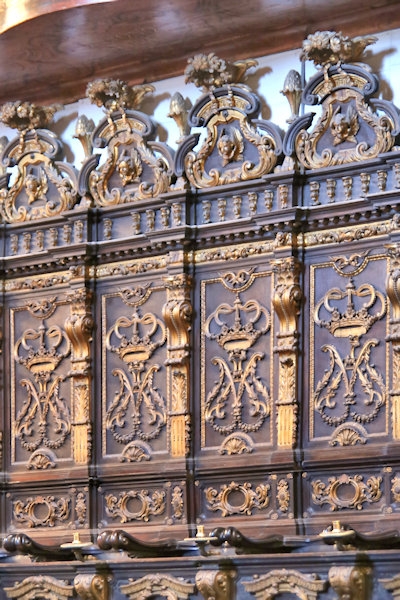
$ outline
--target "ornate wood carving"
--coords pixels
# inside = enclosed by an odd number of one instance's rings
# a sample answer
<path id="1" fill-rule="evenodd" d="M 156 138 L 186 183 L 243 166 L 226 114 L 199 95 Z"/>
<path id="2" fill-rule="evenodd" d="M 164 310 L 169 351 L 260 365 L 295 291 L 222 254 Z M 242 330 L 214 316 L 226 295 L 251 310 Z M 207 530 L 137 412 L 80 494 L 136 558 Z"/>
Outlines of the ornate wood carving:
<path id="1" fill-rule="evenodd" d="M 74 588 L 79 597 L 84 600 L 109 600 L 110 596 L 109 582 L 107 576 L 99 574 L 78 574 L 74 580 Z"/>
<path id="2" fill-rule="evenodd" d="M 221 485 L 219 493 L 217 489 L 210 487 L 204 490 L 208 510 L 213 511 L 221 511 L 221 516 L 224 517 L 235 515 L 251 515 L 254 509 L 263 510 L 269 506 L 270 500 L 270 484 L 259 484 L 253 490 L 253 485 L 248 482 L 240 484 L 233 481 L 228 485 Z M 235 503 L 229 501 L 229 496 L 235 497 Z M 238 495 L 241 496 L 242 502 L 238 502 Z"/>
<path id="3" fill-rule="evenodd" d="M 71 346 L 64 329 L 57 324 L 58 310 L 62 315 L 61 304 L 53 297 L 38 301 L 31 300 L 26 306 L 12 311 L 11 316 L 13 323 L 14 350 L 13 377 L 18 378 L 22 366 L 29 376 L 19 379 L 19 384 L 24 390 L 23 396 L 16 389 L 14 401 L 16 413 L 12 423 L 16 442 L 15 453 L 18 445 L 26 452 L 30 453 L 31 457 L 27 465 L 29 469 L 44 468 L 56 465 L 56 451 L 64 446 L 71 433 L 71 412 L 69 398 L 63 399 L 61 385 L 67 374 L 63 363 L 70 357 Z M 25 312 L 23 320 L 21 311 Z M 38 453 L 42 456 L 38 461 Z"/>
<path id="4" fill-rule="evenodd" d="M 390 304 L 391 313 L 390 326 L 390 332 L 387 340 L 392 344 L 393 351 L 391 403 L 392 415 L 392 424 L 393 438 L 400 441 L 400 246 L 397 244 L 388 246 L 388 255 L 390 260 L 386 282 L 386 289 Z"/>
<path id="5" fill-rule="evenodd" d="M 248 68 L 257 64 L 254 60 L 240 61 L 230 63 L 210 53 L 197 55 L 190 59 L 185 72 L 187 82 L 192 82 L 207 92 L 195 104 L 189 113 L 188 122 L 191 127 L 206 127 L 206 138 L 198 150 L 194 150 L 199 140 L 199 134 L 188 135 L 183 141 L 176 155 L 175 168 L 178 176 L 185 174 L 191 184 L 198 188 L 204 188 L 257 178 L 272 171 L 281 152 L 281 138 L 278 129 L 270 122 L 257 119 L 260 109 L 259 98 L 244 84 L 237 85 L 244 76 Z M 238 205 L 233 204 L 233 212 L 241 211 Z"/>
<path id="6" fill-rule="evenodd" d="M 381 477 L 371 476 L 365 481 L 363 475 L 357 475 L 351 476 L 344 474 L 338 477 L 333 476 L 328 478 L 328 484 L 320 480 L 314 480 L 311 482 L 312 490 L 312 502 L 317 505 L 329 504 L 332 511 L 343 509 L 353 509 L 362 510 L 364 503 L 377 503 L 381 499 L 383 491 L 381 487 L 382 481 Z M 352 495 L 348 492 L 350 487 Z"/>
<path id="7" fill-rule="evenodd" d="M 209 306 L 215 306 L 214 310 L 210 310 L 206 319 L 204 313 L 207 306 L 203 306 L 203 334 L 214 350 L 220 352 L 219 347 L 225 354 L 214 356 L 210 361 L 216 367 L 217 379 L 204 400 L 204 422 L 224 439 L 219 449 L 219 453 L 238 454 L 253 451 L 253 437 L 262 429 L 270 414 L 270 392 L 257 372 L 265 354 L 259 350 L 266 347 L 265 341 L 271 326 L 270 311 L 255 298 L 248 298 L 252 290 L 257 288 L 257 284 L 264 275 L 255 274 L 254 269 L 223 273 L 218 280 L 211 281 L 210 285 L 219 283 L 222 287 L 221 294 L 225 301 L 216 304 L 215 299 Z M 228 355 L 228 363 L 223 355 Z"/>
<path id="8" fill-rule="evenodd" d="M 166 362 L 170 382 L 171 398 L 169 414 L 170 442 L 170 451 L 172 456 L 185 456 L 189 453 L 190 439 L 189 391 L 190 387 L 190 337 L 192 313 L 192 307 L 190 299 L 191 279 L 184 274 L 164 278 L 167 294 L 167 301 L 163 307 L 163 315 L 168 333 L 168 357 Z"/>
<path id="9" fill-rule="evenodd" d="M 154 91 L 154 87 L 149 84 L 131 87 L 119 80 L 100 79 L 88 84 L 87 95 L 93 103 L 106 108 L 107 116 L 95 129 L 92 134 L 93 144 L 96 148 L 107 148 L 107 159 L 101 167 L 97 169 L 100 155 L 94 154 L 86 162 L 81 172 L 79 186 L 81 195 L 89 193 L 96 206 L 110 206 L 123 203 L 154 198 L 168 191 L 171 182 L 172 154 L 168 147 L 161 142 L 151 141 L 155 134 L 155 127 L 146 115 L 133 109 L 138 107 L 144 95 Z"/>
<path id="10" fill-rule="evenodd" d="M 165 497 L 165 492 L 162 490 L 154 490 L 152 493 L 147 490 L 143 489 L 139 491 L 120 492 L 118 496 L 111 494 L 106 495 L 105 499 L 106 505 L 106 514 L 114 519 L 119 519 L 119 523 L 126 523 L 132 521 L 141 521 L 148 522 L 151 516 L 163 514 L 166 508 Z M 132 511 L 131 503 L 135 506 L 136 510 Z"/>
<path id="11" fill-rule="evenodd" d="M 303 101 L 308 105 L 320 104 L 322 113 L 312 132 L 307 132 L 313 121 L 314 113 L 307 114 L 296 119 L 289 128 L 285 137 L 284 150 L 287 155 L 293 155 L 307 169 L 315 169 L 375 158 L 381 153 L 387 152 L 393 147 L 399 126 L 399 118 L 394 106 L 390 102 L 370 97 L 378 90 L 378 81 L 367 69 L 351 64 L 360 56 L 367 45 L 377 38 L 350 39 L 332 31 L 322 31 L 308 36 L 303 45 L 303 60 L 312 60 L 317 64 L 323 65 L 323 69 L 307 83 L 303 93 Z M 344 184 L 350 197 L 352 181 L 350 177 Z"/>
<path id="12" fill-rule="evenodd" d="M 398 600 L 400 597 L 400 574 L 396 574 L 393 578 L 380 579 L 380 582 L 387 591 L 391 592 L 391 593 L 394 600 Z"/>
<path id="13" fill-rule="evenodd" d="M 228 571 L 216 570 L 201 570 L 196 573 L 196 585 L 197 589 L 201 594 L 205 600 L 233 600 L 235 597 L 235 581 L 237 573 L 233 570 Z"/>
<path id="14" fill-rule="evenodd" d="M 302 600 L 317 600 L 319 593 L 325 590 L 327 582 L 319 579 L 316 575 L 312 575 L 304 574 L 296 570 L 279 569 L 271 571 L 265 575 L 258 575 L 256 579 L 250 582 L 244 580 L 243 585 L 247 591 L 253 595 L 259 600 L 271 600 L 282 593 L 289 592 L 295 595 Z"/>
<path id="15" fill-rule="evenodd" d="M 148 600 L 156 595 L 167 600 L 187 600 L 191 594 L 195 592 L 195 585 L 188 582 L 180 578 L 178 579 L 171 575 L 155 573 L 148 575 L 124 585 L 120 586 L 121 592 L 127 596 L 131 600 Z"/>
<path id="16" fill-rule="evenodd" d="M 52 217 L 72 208 L 77 201 L 77 176 L 74 168 L 66 162 L 58 160 L 62 147 L 61 143 L 54 133 L 44 128 L 50 123 L 58 107 L 43 107 L 20 101 L 7 103 L 1 109 L 0 119 L 5 124 L 20 131 L 19 137 L 11 141 L 3 150 L 1 157 L 2 163 L 8 166 L 15 165 L 17 169 L 17 176 L 11 184 L 9 176 L 3 177 L 0 187 L 0 213 L 5 222 L 10 223 L 24 222 L 29 220 Z M 25 253 L 29 252 L 28 246 Z"/>
<path id="17" fill-rule="evenodd" d="M 292 448 L 297 442 L 297 423 L 298 401 L 297 395 L 298 381 L 297 365 L 298 359 L 298 333 L 297 320 L 299 313 L 302 296 L 301 288 L 299 284 L 300 272 L 300 265 L 292 256 L 281 260 L 276 260 L 272 262 L 276 281 L 272 299 L 274 308 L 279 320 L 280 329 L 276 335 L 277 343 L 274 349 L 279 358 L 279 396 L 276 403 L 277 409 L 277 434 L 278 446 Z"/>
<path id="18" fill-rule="evenodd" d="M 68 297 L 71 307 L 71 316 L 65 321 L 65 330 L 72 345 L 72 362 L 71 376 L 73 383 L 73 414 L 72 418 L 73 434 L 73 451 L 75 463 L 87 464 L 91 454 L 91 434 L 90 411 L 91 386 L 90 357 L 90 345 L 94 323 L 91 313 L 91 305 L 92 295 L 85 287 L 72 291 Z"/>
<path id="19" fill-rule="evenodd" d="M 41 575 L 28 577 L 19 583 L 16 583 L 12 588 L 8 587 L 3 588 L 8 598 L 14 598 L 20 600 L 30 600 L 33 598 L 41 598 L 44 600 L 54 600 L 54 598 L 63 599 L 73 597 L 74 593 L 74 587 L 65 583 L 65 582 L 50 576 Z"/>
<path id="20" fill-rule="evenodd" d="M 329 582 L 331 586 L 337 594 L 339 600 L 368 600 L 371 596 L 370 582 L 372 571 L 370 567 L 366 567 L 359 566 L 355 567 L 349 566 L 340 566 L 336 567 L 331 567 L 329 571 Z"/>

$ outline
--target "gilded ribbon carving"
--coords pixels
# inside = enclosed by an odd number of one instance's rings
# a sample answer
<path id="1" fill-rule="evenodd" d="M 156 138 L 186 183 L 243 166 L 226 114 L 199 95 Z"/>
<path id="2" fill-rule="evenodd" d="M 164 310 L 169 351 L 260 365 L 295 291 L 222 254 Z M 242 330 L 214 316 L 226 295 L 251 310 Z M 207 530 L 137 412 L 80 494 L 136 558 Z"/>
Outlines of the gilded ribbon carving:
<path id="1" fill-rule="evenodd" d="M 314 409 L 320 416 L 324 424 L 334 429 L 330 441 L 331 445 L 354 445 L 358 443 L 366 443 L 368 436 L 367 426 L 378 419 L 380 413 L 387 402 L 387 392 L 384 375 L 379 368 L 378 354 L 374 361 L 374 356 L 380 343 L 378 328 L 376 337 L 371 337 L 369 331 L 386 316 L 386 297 L 376 286 L 366 280 L 368 276 L 368 267 L 372 264 L 366 255 L 355 254 L 349 257 L 343 256 L 333 257 L 333 268 L 346 283 L 328 289 L 317 302 L 313 314 L 315 324 L 319 327 L 327 330 L 334 340 L 333 344 L 325 343 L 321 345 L 321 350 L 329 355 L 329 364 L 314 388 Z M 349 347 L 346 353 L 346 339 Z"/>
<path id="2" fill-rule="evenodd" d="M 134 461 L 151 459 L 150 442 L 157 439 L 166 426 L 167 420 L 166 401 L 156 386 L 155 377 L 161 367 L 152 358 L 159 348 L 165 345 L 167 334 L 165 324 L 153 311 L 145 311 L 141 309 L 153 292 L 149 286 L 121 290 L 118 295 L 124 305 L 132 310 L 130 316 L 123 315 L 116 318 L 106 334 L 106 350 L 117 357 L 117 367 L 112 369 L 112 374 L 118 381 L 118 387 L 106 410 L 105 426 L 111 433 L 114 440 L 125 447 L 120 460 Z"/>
<path id="3" fill-rule="evenodd" d="M 25 308 L 31 318 L 36 320 L 37 326 L 27 327 L 17 339 L 14 346 L 14 360 L 28 371 L 30 377 L 24 377 L 18 382 L 24 389 L 24 400 L 15 417 L 13 424 L 14 436 L 24 450 L 36 456 L 39 451 L 51 461 L 55 458 L 54 451 L 62 447 L 71 433 L 71 417 L 69 403 L 62 396 L 61 385 L 67 375 L 58 371 L 62 362 L 70 355 L 71 345 L 64 330 L 51 319 L 58 307 L 55 297 L 36 302 L 32 301 Z M 28 464 L 28 468 L 45 468 L 44 464 L 34 458 Z M 13 316 L 14 321 L 16 317 L 15 310 Z"/>
<path id="4" fill-rule="evenodd" d="M 190 365 L 189 361 L 190 351 L 190 337 L 192 313 L 192 307 L 190 299 L 191 279 L 187 276 L 183 274 L 164 278 L 167 294 L 167 300 L 163 308 L 163 315 L 168 334 L 168 357 L 166 363 L 170 382 L 171 396 L 169 416 L 170 438 L 170 451 L 172 456 L 186 456 L 189 451 L 190 431 L 189 400 L 190 378 Z"/>
<path id="5" fill-rule="evenodd" d="M 221 275 L 219 281 L 228 293 L 227 301 L 219 304 L 209 315 L 204 324 L 204 334 L 207 339 L 215 342 L 227 354 L 229 362 L 221 356 L 214 356 L 210 362 L 217 367 L 218 378 L 205 398 L 204 409 L 204 421 L 216 432 L 225 438 L 219 452 L 231 454 L 252 451 L 252 435 L 260 431 L 270 414 L 270 397 L 269 390 L 257 373 L 258 364 L 263 360 L 265 354 L 257 349 L 257 341 L 268 334 L 271 324 L 270 311 L 255 299 L 245 300 L 241 298 L 253 284 L 256 279 L 252 269 L 248 271 L 230 272 Z M 233 301 L 228 300 L 233 297 Z"/>
<path id="6" fill-rule="evenodd" d="M 182 578 L 177 578 L 170 575 L 158 573 L 152 573 L 141 578 L 120 586 L 121 592 L 131 600 L 148 600 L 158 596 L 167 598 L 169 600 L 187 600 L 195 591 L 195 585 L 188 582 Z"/>
<path id="7" fill-rule="evenodd" d="M 300 273 L 300 265 L 292 256 L 284 259 L 273 261 L 273 269 L 276 279 L 272 300 L 274 308 L 279 320 L 280 328 L 276 335 L 277 344 L 274 349 L 279 358 L 279 396 L 276 403 L 277 409 L 277 437 L 279 446 L 291 448 L 296 444 L 297 436 L 297 421 L 298 403 L 297 396 L 298 376 L 297 372 L 298 352 L 298 332 L 297 323 L 302 295 L 299 283 Z"/>
<path id="8" fill-rule="evenodd" d="M 71 292 L 68 298 L 71 308 L 71 316 L 66 319 L 65 330 L 71 343 L 72 351 L 72 362 L 71 376 L 73 383 L 73 451 L 75 463 L 88 463 L 91 453 L 91 428 L 89 415 L 91 391 L 90 356 L 90 344 L 92 337 L 92 330 L 94 325 L 90 307 L 92 295 L 88 290 L 82 288 Z"/>

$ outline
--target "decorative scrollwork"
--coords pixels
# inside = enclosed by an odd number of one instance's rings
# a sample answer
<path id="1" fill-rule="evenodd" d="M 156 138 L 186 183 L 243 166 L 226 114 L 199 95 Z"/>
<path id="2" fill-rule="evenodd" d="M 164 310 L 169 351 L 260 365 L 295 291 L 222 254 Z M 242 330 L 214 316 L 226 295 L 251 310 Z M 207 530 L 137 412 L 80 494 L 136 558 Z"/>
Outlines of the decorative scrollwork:
<path id="1" fill-rule="evenodd" d="M 28 600 L 32 598 L 41 598 L 44 600 L 53 600 L 56 598 L 62 600 L 73 597 L 74 593 L 74 588 L 63 581 L 50 576 L 42 575 L 32 576 L 26 578 L 20 582 L 16 582 L 13 587 L 5 587 L 4 590 L 7 596 L 7 598 L 19 600 Z"/>
<path id="2" fill-rule="evenodd" d="M 287 592 L 295 595 L 303 600 L 317 600 L 318 594 L 326 589 L 327 583 L 325 580 L 320 580 L 316 574 L 308 575 L 295 570 L 278 569 L 269 572 L 268 574 L 259 576 L 253 581 L 243 582 L 246 591 L 258 598 L 265 600 L 272 600 L 278 596 Z"/>
<path id="3" fill-rule="evenodd" d="M 130 582 L 121 586 L 121 591 L 131 600 L 147 600 L 153 597 L 164 597 L 169 600 L 188 600 L 191 594 L 195 593 L 195 585 L 188 582 L 180 578 L 176 578 L 170 575 L 153 573 L 141 578 Z"/>
<path id="4" fill-rule="evenodd" d="M 205 497 L 207 501 L 207 508 L 212 511 L 221 511 L 221 516 L 224 517 L 237 514 L 246 515 L 251 515 L 254 509 L 263 510 L 268 507 L 270 500 L 269 492 L 270 488 L 270 484 L 261 484 L 257 485 L 254 491 L 252 484 L 248 482 L 241 484 L 232 481 L 230 484 L 221 486 L 220 491 L 211 487 L 205 489 Z M 228 499 L 239 496 L 242 496 L 242 504 L 233 504 Z"/>
<path id="5" fill-rule="evenodd" d="M 362 510 L 364 503 L 375 503 L 379 501 L 382 495 L 381 485 L 382 481 L 382 477 L 370 476 L 365 483 L 362 475 L 351 476 L 344 474 L 338 477 L 330 477 L 327 484 L 321 480 L 315 480 L 311 482 L 312 490 L 312 499 L 314 503 L 318 505 L 329 504 L 332 511 L 344 509 L 351 509 Z M 353 494 L 349 494 L 349 488 Z"/>
<path id="6" fill-rule="evenodd" d="M 118 497 L 113 494 L 108 494 L 105 498 L 107 515 L 113 518 L 119 518 L 120 523 L 126 523 L 132 521 L 141 521 L 148 522 L 151 516 L 159 515 L 164 513 L 166 508 L 165 497 L 165 491 L 155 490 L 151 493 L 144 489 L 139 491 L 134 490 L 127 492 L 120 492 Z M 132 507 L 136 509 L 132 511 Z"/>
<path id="7" fill-rule="evenodd" d="M 66 522 L 70 516 L 70 498 L 57 498 L 53 496 L 38 496 L 22 500 L 17 500 L 13 502 L 13 517 L 15 521 L 31 528 L 36 527 L 51 527 L 55 526 L 57 522 Z"/>

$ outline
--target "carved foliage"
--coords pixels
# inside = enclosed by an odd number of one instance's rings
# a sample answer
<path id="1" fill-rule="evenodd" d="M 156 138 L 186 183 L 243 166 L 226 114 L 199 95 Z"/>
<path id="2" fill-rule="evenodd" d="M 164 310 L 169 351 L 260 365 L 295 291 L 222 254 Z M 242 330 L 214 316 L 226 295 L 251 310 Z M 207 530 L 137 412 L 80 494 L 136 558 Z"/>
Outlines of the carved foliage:
<path id="1" fill-rule="evenodd" d="M 381 490 L 382 477 L 370 476 L 365 483 L 363 475 L 355 475 L 351 476 L 344 474 L 338 477 L 329 477 L 327 484 L 321 480 L 315 480 L 311 482 L 312 490 L 312 499 L 315 505 L 329 504 L 332 511 L 343 509 L 351 509 L 362 510 L 365 503 L 378 503 L 382 496 L 382 488 Z"/>
<path id="2" fill-rule="evenodd" d="M 148 522 L 151 516 L 163 514 L 166 508 L 165 497 L 165 492 L 162 490 L 154 490 L 153 492 L 143 489 L 138 491 L 120 492 L 118 496 L 111 494 L 105 495 L 106 509 L 107 515 L 115 519 L 119 519 L 119 523 L 126 523 L 132 521 L 141 521 Z"/>
<path id="3" fill-rule="evenodd" d="M 308 575 L 295 570 L 280 569 L 270 571 L 268 574 L 259 576 L 254 581 L 248 582 L 243 582 L 245 589 L 259 600 L 271 600 L 283 593 L 288 592 L 295 595 L 302 600 L 316 600 L 320 592 L 325 590 L 327 581 L 319 580 L 316 575 Z"/>
<path id="4" fill-rule="evenodd" d="M 62 497 L 58 498 L 54 496 L 39 496 L 23 500 L 16 500 L 13 504 L 13 517 L 14 521 L 28 527 L 52 527 L 57 524 L 64 523 L 70 518 L 70 499 Z"/>
<path id="5" fill-rule="evenodd" d="M 212 511 L 221 511 L 221 516 L 225 517 L 233 515 L 251 515 L 254 509 L 263 510 L 268 507 L 270 500 L 270 484 L 258 484 L 254 490 L 252 484 L 248 482 L 240 484 L 233 481 L 228 485 L 222 485 L 219 491 L 213 487 L 206 488 L 204 492 L 207 503 L 207 508 Z M 237 501 L 239 496 L 241 502 Z"/>
<path id="6" fill-rule="evenodd" d="M 181 578 L 177 578 L 171 575 L 153 573 L 136 580 L 134 580 L 127 584 L 121 586 L 121 592 L 127 596 L 131 600 L 149 600 L 155 596 L 163 598 L 167 600 L 187 600 L 191 594 L 195 592 L 195 586 Z"/>
<path id="7" fill-rule="evenodd" d="M 65 582 L 50 576 L 39 575 L 25 578 L 22 582 L 16 584 L 11 588 L 4 588 L 7 598 L 11 598 L 19 600 L 31 600 L 34 598 L 40 598 L 44 600 L 64 599 L 73 597 L 74 593 L 74 588 Z"/>

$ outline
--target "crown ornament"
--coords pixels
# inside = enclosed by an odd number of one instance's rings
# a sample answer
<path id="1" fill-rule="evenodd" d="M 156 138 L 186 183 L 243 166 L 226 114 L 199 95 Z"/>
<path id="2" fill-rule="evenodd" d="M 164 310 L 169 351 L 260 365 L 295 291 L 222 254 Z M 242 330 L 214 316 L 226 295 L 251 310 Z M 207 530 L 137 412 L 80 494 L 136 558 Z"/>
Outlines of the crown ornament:
<path id="1" fill-rule="evenodd" d="M 367 333 L 374 323 L 383 317 L 386 312 L 386 302 L 385 297 L 370 284 L 365 283 L 360 285 L 356 290 L 352 277 L 347 284 L 345 290 L 337 288 L 331 288 L 317 304 L 314 315 L 315 321 L 320 327 L 324 327 L 334 336 L 340 338 L 358 338 Z M 326 320 L 322 319 L 321 316 L 323 310 L 332 317 Z M 340 310 L 345 302 L 344 310 Z"/>
<path id="2" fill-rule="evenodd" d="M 142 317 L 136 309 L 131 318 L 125 317 L 120 317 L 109 331 L 107 335 L 107 348 L 118 355 L 120 359 L 129 365 L 134 365 L 144 363 L 150 358 L 157 348 L 164 344 L 166 340 L 166 330 L 164 325 L 161 320 L 151 313 L 146 313 Z M 113 340 L 118 341 L 118 345 L 113 344 Z"/>
<path id="3" fill-rule="evenodd" d="M 38 379 L 49 378 L 51 373 L 56 369 L 59 364 L 70 352 L 70 344 L 65 334 L 59 327 L 54 325 L 47 328 L 43 321 L 37 330 L 31 329 L 26 330 L 16 343 L 15 350 L 15 356 L 19 363 L 23 365 Z"/>

